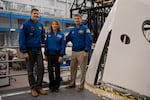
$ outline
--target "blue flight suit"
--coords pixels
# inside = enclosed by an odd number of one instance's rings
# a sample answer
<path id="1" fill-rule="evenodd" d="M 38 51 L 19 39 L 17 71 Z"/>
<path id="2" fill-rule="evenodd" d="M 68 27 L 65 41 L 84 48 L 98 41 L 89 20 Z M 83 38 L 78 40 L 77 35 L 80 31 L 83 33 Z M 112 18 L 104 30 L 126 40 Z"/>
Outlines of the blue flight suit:
<path id="1" fill-rule="evenodd" d="M 28 49 L 31 48 L 33 52 L 34 50 L 35 52 L 39 50 L 40 48 L 41 50 L 41 44 L 44 43 L 45 33 L 44 28 L 43 30 L 43 26 L 40 22 L 34 23 L 31 19 L 27 21 L 23 23 L 24 24 L 20 27 L 19 38 L 19 47 L 21 52 L 24 53 L 28 52 Z"/>
<path id="2" fill-rule="evenodd" d="M 26 21 L 22 24 L 24 25 L 21 25 L 19 35 L 19 46 L 20 52 L 24 53 L 28 53 L 29 57 L 29 59 L 26 59 L 28 75 L 28 79 L 29 83 L 31 89 L 38 89 L 42 88 L 42 83 L 43 79 L 44 69 L 43 58 L 41 50 L 41 44 L 44 43 L 45 32 L 42 24 L 38 21 L 36 23 L 34 22 L 30 19 Z M 33 74 L 34 70 L 35 63 L 37 63 L 36 70 L 37 79 L 35 78 Z"/>
<path id="3" fill-rule="evenodd" d="M 67 36 L 66 39 L 67 43 L 69 41 L 71 41 L 73 45 L 72 48 L 73 51 L 78 51 L 76 52 L 81 51 L 83 51 L 81 50 L 88 52 L 91 50 L 92 40 L 92 36 L 90 31 L 86 25 L 80 25 L 80 27 L 78 28 L 76 27 L 71 29 L 71 30 Z"/>
<path id="4" fill-rule="evenodd" d="M 50 34 L 49 32 L 45 42 L 45 53 L 47 53 L 51 55 L 56 55 L 56 51 L 59 51 L 60 56 L 63 56 L 65 53 L 65 43 L 64 34 L 61 32 L 57 32 L 55 36 L 54 33 L 51 32 Z"/>
<path id="5" fill-rule="evenodd" d="M 47 56 L 48 60 L 48 66 L 49 78 L 50 84 L 49 82 L 49 87 L 52 92 L 55 91 L 57 91 L 59 89 L 60 83 L 60 62 L 58 62 L 58 60 L 61 55 L 62 58 L 65 53 L 65 43 L 64 34 L 61 32 L 57 32 L 56 35 L 54 33 L 50 32 L 47 37 L 46 39 L 45 46 L 45 55 Z M 55 67 L 55 71 L 54 69 Z"/>

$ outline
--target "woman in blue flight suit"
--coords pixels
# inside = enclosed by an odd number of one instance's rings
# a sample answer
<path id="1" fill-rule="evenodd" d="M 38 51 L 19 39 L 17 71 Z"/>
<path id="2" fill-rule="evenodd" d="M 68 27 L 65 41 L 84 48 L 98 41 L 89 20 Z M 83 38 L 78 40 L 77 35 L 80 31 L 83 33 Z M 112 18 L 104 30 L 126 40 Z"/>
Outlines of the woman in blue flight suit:
<path id="1" fill-rule="evenodd" d="M 45 46 L 45 55 L 47 59 L 48 63 L 48 67 L 49 79 L 50 83 L 49 84 L 49 88 L 52 92 L 56 91 L 57 92 L 59 91 L 60 81 L 60 64 L 62 60 L 63 56 L 65 53 L 65 44 L 64 35 L 61 31 L 61 27 L 60 23 L 56 20 L 53 20 L 50 25 L 50 31 L 51 31 L 48 35 L 46 39 Z"/>

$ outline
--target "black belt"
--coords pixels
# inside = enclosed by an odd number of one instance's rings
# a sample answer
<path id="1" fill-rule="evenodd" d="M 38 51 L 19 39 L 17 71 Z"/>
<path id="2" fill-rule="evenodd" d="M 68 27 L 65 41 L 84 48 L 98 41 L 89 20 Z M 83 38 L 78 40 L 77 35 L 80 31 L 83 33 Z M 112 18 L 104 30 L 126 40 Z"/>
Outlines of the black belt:
<path id="1" fill-rule="evenodd" d="M 28 47 L 27 50 L 30 51 L 37 51 L 37 52 L 41 50 L 41 48 L 36 48 Z"/>
<path id="2" fill-rule="evenodd" d="M 79 50 L 77 49 L 72 49 L 72 51 L 83 51 L 85 49 L 81 48 Z"/>

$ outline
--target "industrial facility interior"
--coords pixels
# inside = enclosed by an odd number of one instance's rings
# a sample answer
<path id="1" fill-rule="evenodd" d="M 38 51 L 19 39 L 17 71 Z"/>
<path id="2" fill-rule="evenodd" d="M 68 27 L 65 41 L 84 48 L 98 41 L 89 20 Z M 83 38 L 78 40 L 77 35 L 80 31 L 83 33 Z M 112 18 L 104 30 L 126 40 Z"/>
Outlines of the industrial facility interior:
<path id="1" fill-rule="evenodd" d="M 150 36 L 149 38 L 150 30 L 150 15 L 149 11 L 150 7 L 150 0 L 0 0 L 0 100 L 59 100 L 127 100 L 150 100 L 150 66 L 150 52 Z M 49 32 L 49 26 L 52 20 L 57 20 L 61 23 L 62 27 L 62 31 L 66 36 L 72 27 L 74 27 L 73 15 L 79 13 L 81 14 L 83 21 L 82 23 L 88 26 L 92 34 L 93 43 L 92 44 L 92 48 L 89 54 L 89 59 L 87 67 L 86 77 L 85 84 L 85 90 L 79 93 L 73 89 L 66 89 L 66 87 L 69 83 L 70 79 L 70 62 L 72 54 L 72 44 L 70 41 L 67 45 L 66 50 L 66 54 L 63 58 L 63 62 L 61 64 L 61 82 L 60 91 L 57 93 L 53 93 L 49 92 L 48 83 L 49 83 L 48 74 L 47 62 L 48 61 L 44 60 L 44 78 L 42 83 L 44 87 L 43 87 L 49 94 L 36 97 L 32 97 L 30 94 L 30 88 L 29 86 L 27 72 L 25 59 L 24 59 L 22 54 L 19 50 L 19 45 L 18 41 L 19 33 L 20 28 L 24 21 L 30 19 L 30 13 L 32 8 L 38 8 L 40 13 L 39 21 L 44 25 L 45 32 Z M 77 84 L 79 84 L 80 70 L 78 70 L 77 75 Z M 42 47 L 43 55 L 44 58 L 44 47 Z"/>

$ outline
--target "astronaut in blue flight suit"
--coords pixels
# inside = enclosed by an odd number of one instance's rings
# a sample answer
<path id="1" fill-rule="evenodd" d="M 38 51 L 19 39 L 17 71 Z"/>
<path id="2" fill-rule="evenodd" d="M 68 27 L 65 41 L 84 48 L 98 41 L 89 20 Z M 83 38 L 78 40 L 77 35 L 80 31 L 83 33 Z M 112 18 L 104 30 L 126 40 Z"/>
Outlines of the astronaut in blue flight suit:
<path id="1" fill-rule="evenodd" d="M 42 55 L 41 48 L 41 44 L 44 43 L 45 33 L 43 26 L 38 20 L 39 12 L 39 10 L 35 8 L 34 7 L 31 11 L 31 19 L 28 20 L 23 23 L 23 25 L 21 25 L 19 35 L 19 48 L 21 53 L 23 53 L 23 56 L 26 60 L 27 65 L 28 79 L 31 90 L 31 95 L 35 97 L 41 94 L 45 95 L 46 93 L 46 91 L 42 89 L 42 84 L 44 72 L 43 56 Z M 36 70 L 37 80 L 34 76 L 34 69 L 35 63 L 37 63 Z"/>
<path id="2" fill-rule="evenodd" d="M 45 52 L 44 52 L 48 62 L 48 67 L 49 79 L 50 83 L 49 84 L 49 88 L 51 91 L 52 92 L 57 92 L 59 91 L 60 83 L 60 64 L 62 60 L 63 56 L 65 53 L 65 42 L 64 35 L 61 31 L 61 27 L 60 23 L 56 20 L 53 20 L 50 25 L 50 31 L 51 31 L 48 35 L 46 39 L 45 46 Z"/>
<path id="3" fill-rule="evenodd" d="M 68 87 L 69 88 L 73 88 L 77 85 L 75 84 L 76 82 L 76 77 L 78 65 L 80 65 L 81 73 L 80 85 L 79 86 L 77 89 L 78 92 L 82 91 L 84 88 L 85 78 L 86 72 L 86 68 L 88 67 L 86 67 L 88 60 L 88 53 L 90 52 L 92 43 L 92 37 L 91 33 L 89 29 L 86 25 L 82 25 L 81 22 L 82 24 L 82 19 L 80 14 L 75 14 L 74 17 L 75 27 L 71 29 L 71 30 L 67 36 L 66 39 L 66 44 L 69 41 L 71 41 L 73 45 L 72 48 L 72 49 L 71 66 L 70 64 L 71 68 L 71 81 Z"/>

